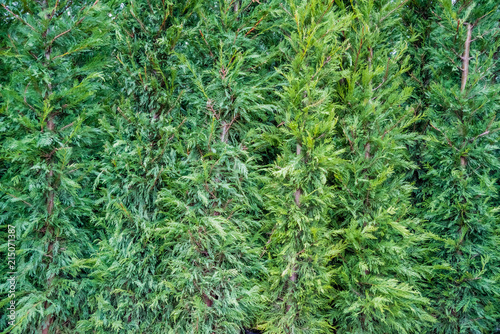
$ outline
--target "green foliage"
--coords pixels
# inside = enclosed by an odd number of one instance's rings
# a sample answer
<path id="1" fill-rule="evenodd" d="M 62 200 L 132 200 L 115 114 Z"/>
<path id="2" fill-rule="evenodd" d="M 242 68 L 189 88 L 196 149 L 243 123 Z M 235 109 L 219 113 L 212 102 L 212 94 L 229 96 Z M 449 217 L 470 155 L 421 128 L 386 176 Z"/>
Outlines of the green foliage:
<path id="1" fill-rule="evenodd" d="M 411 209 L 410 198 L 412 187 L 405 179 L 405 174 L 415 167 L 408 154 L 416 138 L 410 127 L 416 120 L 413 109 L 407 102 L 412 89 L 403 86 L 403 74 L 409 70 L 406 41 L 396 27 L 399 19 L 398 11 L 402 3 L 366 1 L 352 6 L 347 6 L 342 10 L 352 13 L 356 17 L 343 36 L 350 45 L 341 68 L 350 73 L 339 83 L 337 103 L 343 107 L 338 111 L 340 140 L 338 146 L 346 152 L 341 156 L 346 162 L 341 174 L 334 180 L 339 188 L 332 213 L 332 251 L 336 253 L 333 262 L 333 321 L 338 333 L 396 333 L 423 332 L 427 324 L 433 320 L 422 308 L 427 302 L 414 285 L 420 274 L 418 266 L 411 258 L 412 248 L 427 237 L 418 230 L 419 221 L 409 215 Z"/>
<path id="2" fill-rule="evenodd" d="M 2 66 L 10 68 L 9 82 L 2 84 L 2 124 L 0 152 L 2 171 L 0 184 L 2 223 L 16 226 L 16 304 L 17 314 L 15 325 L 6 329 L 10 333 L 34 333 L 41 330 L 45 333 L 71 333 L 77 321 L 87 316 L 89 310 L 86 301 L 86 291 L 81 289 L 81 283 L 88 273 L 88 255 L 92 252 L 90 223 L 95 195 L 89 188 L 100 131 L 96 126 L 96 116 L 101 110 L 98 91 L 103 89 L 102 69 L 106 62 L 106 37 L 110 26 L 106 22 L 106 6 L 96 3 L 52 1 L 40 3 L 8 2 L 4 8 L 11 14 L 8 28 L 9 44 L 2 51 Z M 5 329 L 7 321 L 3 312 L 0 327 Z M 2 291 L 8 285 L 2 276 Z M 8 301 L 2 298 L 2 306 Z"/>
<path id="3" fill-rule="evenodd" d="M 427 296 L 432 299 L 433 315 L 438 319 L 432 332 L 441 333 L 493 333 L 499 317 L 499 282 L 498 185 L 496 181 L 500 165 L 498 146 L 500 124 L 497 119 L 499 86 L 495 76 L 496 54 L 500 45 L 498 21 L 500 17 L 500 10 L 496 1 L 486 1 L 479 3 L 468 3 L 435 2 L 427 11 L 428 20 L 419 23 L 421 36 L 416 59 L 426 59 L 421 63 L 420 82 L 423 92 L 418 96 L 425 108 L 425 142 L 420 151 L 422 168 L 418 175 L 421 185 L 417 192 L 417 214 L 426 221 L 425 228 L 440 237 L 427 245 L 429 252 L 427 263 L 435 268 L 429 276 L 424 289 Z M 465 60 L 467 44 L 470 48 L 468 64 Z M 414 11 L 425 11 L 417 1 Z"/>
<path id="4" fill-rule="evenodd" d="M 285 18 L 282 28 L 287 38 L 280 46 L 284 56 L 283 65 L 278 69 L 285 81 L 278 95 L 276 122 L 278 126 L 265 136 L 277 146 L 279 154 L 269 168 L 270 180 L 263 189 L 268 213 L 267 220 L 270 236 L 266 246 L 269 262 L 270 278 L 266 290 L 269 303 L 268 309 L 263 315 L 263 328 L 268 333 L 323 333 L 329 330 L 328 314 L 331 273 L 328 262 L 335 252 L 329 250 L 329 210 L 333 204 L 334 190 L 327 181 L 338 173 L 342 161 L 337 157 L 341 153 L 334 145 L 336 119 L 332 89 L 345 73 L 340 70 L 340 62 L 345 45 L 336 39 L 349 22 L 350 16 L 341 17 L 330 5 L 319 1 L 299 4 L 290 1 L 279 13 Z"/>
<path id="5" fill-rule="evenodd" d="M 0 0 L 0 271 L 0 308 L 10 304 L 8 272 L 16 271 L 16 326 L 8 325 L 7 311 L 0 315 L 0 333 L 167 333 L 240 334 L 253 327 L 264 333 L 437 333 L 492 333 L 500 329 L 500 223 L 500 163 L 498 110 L 500 105 L 500 8 L 496 1 L 406 0 L 284 0 L 162 0 L 22 1 Z M 8 266 L 8 226 L 16 226 L 16 270 Z"/>
<path id="6" fill-rule="evenodd" d="M 262 203 L 259 189 L 262 177 L 258 170 L 255 157 L 249 152 L 246 134 L 254 123 L 267 119 L 271 110 L 266 98 L 270 93 L 264 84 L 274 77 L 269 71 L 270 63 L 276 52 L 262 43 L 262 39 L 273 38 L 264 33 L 272 21 L 258 21 L 270 15 L 272 5 L 243 2 L 237 9 L 233 3 L 190 2 L 170 4 L 142 2 L 130 2 L 117 13 L 117 38 L 119 42 L 116 57 L 120 65 L 116 80 L 122 83 L 122 98 L 112 107 L 117 113 L 100 121 L 109 136 L 96 186 L 102 193 L 102 213 L 99 224 L 107 231 L 100 242 L 100 250 L 95 256 L 96 266 L 93 275 L 98 283 L 92 303 L 95 310 L 89 320 L 79 322 L 81 331 L 115 332 L 186 333 L 239 333 L 243 326 L 250 326 L 261 304 L 258 279 L 264 269 L 255 240 Z"/>

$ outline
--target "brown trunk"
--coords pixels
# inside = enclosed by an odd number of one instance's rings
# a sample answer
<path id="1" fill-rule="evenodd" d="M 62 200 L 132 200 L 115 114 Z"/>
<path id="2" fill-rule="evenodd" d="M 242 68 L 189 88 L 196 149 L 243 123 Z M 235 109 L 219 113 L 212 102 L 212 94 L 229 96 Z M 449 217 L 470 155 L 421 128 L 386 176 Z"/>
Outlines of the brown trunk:
<path id="1" fill-rule="evenodd" d="M 296 271 L 297 269 L 295 265 L 292 270 L 292 274 L 290 279 L 292 282 L 296 282 L 298 277 L 297 271 Z"/>
<path id="2" fill-rule="evenodd" d="M 465 156 L 461 156 L 460 159 L 461 166 L 464 167 L 467 165 L 467 160 Z"/>
<path id="3" fill-rule="evenodd" d="M 300 206 L 300 201 L 301 193 L 301 189 L 297 189 L 294 194 L 295 199 L 295 203 L 299 208 Z"/>
<path id="4" fill-rule="evenodd" d="M 295 203 L 299 208 L 300 206 L 301 189 L 299 187 L 295 192 L 294 196 L 295 198 Z M 301 146 L 302 145 L 298 144 L 296 146 L 296 154 L 299 155 L 301 154 Z"/>
<path id="5" fill-rule="evenodd" d="M 472 31 L 473 25 L 469 23 L 464 23 L 467 27 L 467 35 L 465 43 L 465 47 L 464 54 L 462 58 L 463 64 L 462 72 L 461 89 L 461 93 L 465 90 L 469 72 L 470 49 L 471 40 L 472 36 Z"/>
<path id="6" fill-rule="evenodd" d="M 370 143 L 366 143 L 368 144 L 365 144 L 364 149 L 365 147 L 365 157 L 367 160 L 371 158 L 370 153 Z"/>
<path id="7" fill-rule="evenodd" d="M 213 300 L 208 297 L 204 292 L 203 295 L 203 299 L 205 303 L 208 307 L 212 307 L 213 303 Z"/>
<path id="8" fill-rule="evenodd" d="M 221 137 L 221 142 L 227 143 L 228 139 L 227 137 L 230 125 L 230 124 L 223 122 L 222 126 Z"/>
<path id="9" fill-rule="evenodd" d="M 52 317 L 48 317 L 47 321 L 47 325 L 42 330 L 42 334 L 47 334 L 49 333 L 49 329 L 53 321 L 53 318 Z M 45 309 L 49 308 L 48 307 L 47 302 L 45 302 Z"/>
<path id="10" fill-rule="evenodd" d="M 295 283 L 298 279 L 297 267 L 295 264 L 292 269 L 292 273 L 290 277 L 290 280 Z M 295 199 L 295 203 L 299 208 L 300 206 L 301 189 L 299 188 L 295 191 L 294 195 Z M 296 149 L 296 154 L 298 157 L 301 153 L 301 145 L 297 142 Z M 291 307 L 292 306 L 288 304 L 286 307 L 286 312 L 288 312 Z"/>

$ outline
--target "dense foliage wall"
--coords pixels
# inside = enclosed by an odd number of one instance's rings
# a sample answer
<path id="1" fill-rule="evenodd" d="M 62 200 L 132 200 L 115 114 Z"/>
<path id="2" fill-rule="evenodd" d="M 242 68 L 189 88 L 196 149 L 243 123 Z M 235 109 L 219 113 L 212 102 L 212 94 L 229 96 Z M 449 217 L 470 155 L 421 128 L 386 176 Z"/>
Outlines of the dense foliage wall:
<path id="1" fill-rule="evenodd" d="M 102 71 L 109 57 L 107 50 L 109 27 L 106 23 L 108 10 L 104 4 L 80 2 L 71 6 L 74 15 L 69 15 L 63 6 L 46 3 L 24 3 L 12 2 L 2 6 L 10 15 L 7 29 L 8 47 L 2 54 L 2 62 L 9 72 L 8 78 L 2 84 L 1 181 L 2 203 L 2 224 L 13 226 L 17 239 L 9 245 L 9 253 L 16 253 L 7 270 L 13 274 L 2 273 L 2 285 L 10 288 L 13 284 L 5 279 L 15 277 L 15 306 L 17 315 L 9 333 L 53 333 L 55 328 L 73 327 L 79 320 L 88 317 L 89 311 L 84 283 L 90 273 L 88 259 L 96 246 L 92 243 L 94 227 L 92 223 L 93 203 L 97 196 L 92 190 L 94 161 L 100 157 L 98 118 L 103 109 L 101 95 L 106 88 Z M 7 313 L 2 313 L 2 328 L 7 324 Z"/>
<path id="2" fill-rule="evenodd" d="M 485 1 L 478 3 L 464 3 L 434 2 L 430 3 L 415 1 L 410 9 L 416 16 L 406 18 L 407 23 L 412 29 L 410 33 L 419 34 L 414 47 L 416 74 L 413 79 L 419 87 L 418 97 L 424 122 L 421 131 L 425 136 L 417 156 L 421 167 L 418 174 L 419 186 L 416 195 L 416 215 L 425 221 L 425 229 L 435 235 L 426 246 L 430 250 L 425 262 L 434 269 L 428 277 L 422 291 L 431 298 L 432 312 L 437 319 L 434 330 L 442 333 L 493 332 L 497 326 L 500 313 L 498 300 L 499 284 L 498 186 L 496 182 L 500 165 L 498 145 L 500 124 L 496 116 L 500 106 L 497 72 L 498 64 L 497 54 L 500 43 L 500 13 L 497 1 Z"/>
<path id="3" fill-rule="evenodd" d="M 55 0 L 23 1 L 0 0 L 0 271 L 0 333 L 433 333 L 493 333 L 500 330 L 500 160 L 498 111 L 500 107 L 500 6 L 497 1 L 443 0 L 215 0 L 99 0 L 87 1 Z"/>

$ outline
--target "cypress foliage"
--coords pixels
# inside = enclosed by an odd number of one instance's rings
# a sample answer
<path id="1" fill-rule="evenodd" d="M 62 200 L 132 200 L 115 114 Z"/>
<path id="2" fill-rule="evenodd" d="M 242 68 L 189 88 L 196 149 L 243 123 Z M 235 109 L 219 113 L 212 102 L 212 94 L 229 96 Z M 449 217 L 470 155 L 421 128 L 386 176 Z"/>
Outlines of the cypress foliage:
<path id="1" fill-rule="evenodd" d="M 104 332 L 143 331 L 154 333 L 239 333 L 243 326 L 250 326 L 260 302 L 257 278 L 263 267 L 259 260 L 254 234 L 259 228 L 257 218 L 260 213 L 261 200 L 258 191 L 259 176 L 255 158 L 250 152 L 245 137 L 252 123 L 266 119 L 270 108 L 265 100 L 267 92 L 261 87 L 272 75 L 268 65 L 275 52 L 261 42 L 270 24 L 272 5 L 254 3 L 250 1 L 218 3 L 206 2 L 165 4 L 136 1 L 123 7 L 117 19 L 121 41 L 117 57 L 123 68 L 116 79 L 124 85 L 124 97 L 116 106 L 116 116 L 100 122 L 111 138 L 107 144 L 99 184 L 102 190 L 105 215 L 101 218 L 101 225 L 108 230 L 101 243 L 94 274 L 99 283 L 93 303 L 95 312 L 89 320 L 80 322 L 80 330 Z"/>
<path id="2" fill-rule="evenodd" d="M 186 34 L 185 47 L 176 53 L 181 63 L 180 79 L 182 88 L 186 91 L 181 100 L 184 105 L 185 129 L 180 136 L 181 143 L 170 154 L 171 168 L 164 178 L 165 185 L 157 199 L 166 212 L 165 224 L 159 231 L 166 237 L 164 246 L 170 250 L 168 259 L 170 275 L 166 279 L 175 283 L 172 293 L 176 301 L 172 317 L 173 329 L 179 333 L 240 333 L 243 326 L 250 326 L 258 310 L 261 299 L 257 280 L 263 269 L 255 239 L 259 226 L 262 203 L 258 189 L 261 178 L 257 169 L 256 160 L 247 139 L 247 133 L 253 124 L 267 119 L 270 108 L 265 97 L 269 94 L 264 88 L 267 81 L 272 79 L 273 71 L 269 71 L 269 64 L 275 52 L 273 43 L 263 44 L 261 39 L 268 38 L 265 31 L 272 23 L 273 3 L 260 3 L 249 1 L 227 1 L 218 3 L 204 2 L 196 12 L 201 23 Z"/>
<path id="3" fill-rule="evenodd" d="M 402 1 L 363 1 L 343 7 L 344 12 L 353 13 L 356 19 L 344 32 L 343 37 L 349 41 L 349 49 L 343 62 L 343 69 L 349 71 L 349 75 L 339 84 L 337 96 L 342 108 L 339 112 L 339 148 L 343 148 L 345 153 L 341 156 L 346 162 L 346 166 L 334 181 L 339 188 L 332 214 L 333 241 L 338 251 L 334 259 L 332 306 L 333 325 L 338 333 L 422 333 L 432 318 L 424 311 L 428 300 L 422 296 L 415 285 L 419 275 L 418 269 L 410 254 L 412 247 L 425 239 L 423 233 L 417 232 L 419 221 L 410 215 L 412 186 L 405 180 L 406 176 L 415 166 L 409 156 L 408 150 L 412 149 L 416 136 L 410 127 L 416 120 L 413 109 L 407 102 L 412 89 L 403 86 L 403 73 L 408 71 L 409 58 L 406 52 L 407 46 L 398 26 Z"/>
<path id="4" fill-rule="evenodd" d="M 168 333 L 172 328 L 171 313 L 174 307 L 172 292 L 176 285 L 176 280 L 167 279 L 170 272 L 168 260 L 171 248 L 164 245 L 164 229 L 166 215 L 156 203 L 159 191 L 167 186 L 164 177 L 170 173 L 177 173 L 177 162 L 175 149 L 183 146 L 179 141 L 179 133 L 185 130 L 185 110 L 180 101 L 183 93 L 178 89 L 177 72 L 178 62 L 174 53 L 181 43 L 179 39 L 186 34 L 184 27 L 193 25 L 191 17 L 196 6 L 187 2 L 166 3 L 158 1 L 152 2 L 146 0 L 118 3 L 112 14 L 116 23 L 114 63 L 116 70 L 112 80 L 119 92 L 114 100 L 110 102 L 110 111 L 100 119 L 100 124 L 107 137 L 94 187 L 101 195 L 99 216 L 96 222 L 103 232 L 99 237 L 99 251 L 94 255 L 93 283 L 88 289 L 92 315 L 79 323 L 78 329 L 83 333 L 94 331 L 98 333 Z"/>
<path id="5" fill-rule="evenodd" d="M 322 1 L 312 1 L 307 3 L 289 1 L 286 7 L 282 7 L 281 15 L 286 17 L 282 26 L 286 39 L 280 47 L 285 57 L 279 70 L 284 80 L 282 89 L 278 93 L 279 99 L 276 118 L 277 127 L 264 135 L 277 146 L 279 154 L 269 168 L 270 179 L 263 190 L 265 196 L 270 237 L 266 247 L 269 259 L 270 282 L 266 288 L 269 305 L 264 315 L 262 327 L 266 333 L 326 333 L 329 329 L 328 314 L 331 271 L 327 263 L 339 249 L 334 247 L 330 249 L 328 225 L 331 219 L 328 209 L 332 207 L 334 190 L 327 181 L 339 172 L 341 160 L 337 157 L 340 153 L 334 144 L 335 128 L 337 120 L 332 95 L 334 85 L 339 81 L 344 73 L 339 68 L 341 56 L 346 47 L 336 39 L 351 19 L 349 15 L 341 17 L 330 3 Z"/>
<path id="6" fill-rule="evenodd" d="M 0 333 L 106 333 L 233 334 L 258 333 L 493 333 L 500 330 L 500 162 L 498 110 L 500 106 L 500 5 L 497 0 L 285 0 L 179 0 L 48 0 L 26 1 L 0 0 L 0 308 Z M 16 314 L 13 324 L 8 317 L 14 301 Z"/>
<path id="7" fill-rule="evenodd" d="M 9 80 L 2 88 L 2 130 L 0 135 L 2 164 L 1 187 L 2 224 L 14 225 L 17 233 L 15 270 L 17 283 L 15 300 L 17 315 L 15 322 L 5 330 L 9 333 L 72 333 L 76 322 L 87 314 L 86 291 L 82 291 L 80 284 L 86 277 L 87 259 L 92 250 L 89 228 L 93 205 L 90 172 L 100 131 L 95 128 L 96 114 L 101 110 L 96 92 L 102 88 L 100 71 L 105 61 L 99 54 L 106 44 L 107 27 L 104 6 L 96 2 L 41 1 L 37 2 L 10 2 L 1 5 L 8 18 L 9 49 L 2 53 L 2 64 L 10 68 Z M 6 318 L 2 316 L 2 329 L 7 323 Z M 9 302 L 4 298 L 2 306 Z"/>
<path id="8" fill-rule="evenodd" d="M 422 86 L 421 99 L 426 106 L 424 131 L 426 138 L 421 150 L 421 162 L 424 167 L 418 176 L 421 184 L 417 193 L 418 215 L 427 221 L 424 227 L 439 237 L 427 246 L 430 252 L 427 263 L 435 268 L 424 291 L 432 299 L 433 313 L 438 320 L 432 332 L 441 333 L 493 333 L 500 313 L 498 300 L 499 296 L 498 203 L 498 186 L 495 182 L 499 168 L 498 140 L 500 123 L 497 119 L 499 104 L 498 92 L 499 88 L 495 73 L 496 62 L 495 55 L 500 48 L 499 27 L 500 10 L 497 1 L 465 2 L 435 1 L 427 12 L 428 20 L 417 24 L 422 28 L 411 31 L 422 35 L 416 59 L 425 59 L 421 66 L 424 70 L 417 79 Z M 414 1 L 412 11 L 426 11 L 421 7 L 430 5 Z"/>

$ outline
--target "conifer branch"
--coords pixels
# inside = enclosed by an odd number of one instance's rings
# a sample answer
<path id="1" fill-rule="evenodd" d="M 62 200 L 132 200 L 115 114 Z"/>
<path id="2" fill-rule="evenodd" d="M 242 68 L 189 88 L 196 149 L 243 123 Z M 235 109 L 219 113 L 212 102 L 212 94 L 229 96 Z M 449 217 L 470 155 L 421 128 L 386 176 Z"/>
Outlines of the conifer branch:
<path id="1" fill-rule="evenodd" d="M 19 200 L 30 207 L 34 206 L 33 205 L 24 200 L 23 200 L 20 198 L 15 196 L 15 195 L 8 193 L 6 193 L 7 195 L 12 197 L 18 200 Z"/>
<path id="2" fill-rule="evenodd" d="M 458 152 L 459 151 L 452 143 L 448 138 L 441 130 L 436 127 L 431 123 L 428 124 L 437 131 L 441 133 L 445 138 L 446 139 L 449 146 L 453 148 Z"/>
<path id="3" fill-rule="evenodd" d="M 465 43 L 465 49 L 464 54 L 462 58 L 463 62 L 462 70 L 461 91 L 463 93 L 466 87 L 469 71 L 470 49 L 471 40 L 473 24 L 472 26 L 470 23 L 464 23 L 467 27 L 467 35 Z"/>
<path id="4" fill-rule="evenodd" d="M 353 73 L 355 73 L 357 70 L 357 66 L 359 57 L 363 43 L 364 39 L 363 41 L 364 26 L 362 29 L 360 40 L 360 43 L 356 56 L 354 67 Z"/>
<path id="5" fill-rule="evenodd" d="M 55 41 L 56 40 L 61 37 L 68 33 L 75 27 L 79 25 L 85 18 L 86 17 L 82 17 L 79 21 L 77 21 L 75 25 L 67 30 L 59 34 L 53 38 L 49 44 L 52 45 Z"/>
<path id="6" fill-rule="evenodd" d="M 127 117 L 120 108 L 121 107 L 117 106 L 117 109 L 122 116 L 128 121 L 126 122 L 132 123 L 128 117 L 127 119 Z"/>
<path id="7" fill-rule="evenodd" d="M 246 36 L 252 32 L 260 23 L 267 15 L 267 14 L 263 16 L 257 21 L 257 23 L 244 35 Z"/>
<path id="8" fill-rule="evenodd" d="M 387 130 L 385 131 L 384 132 L 381 138 L 383 140 L 386 134 L 390 132 L 405 118 L 407 114 L 404 114 L 396 123 Z"/>
<path id="9" fill-rule="evenodd" d="M 387 14 L 381 19 L 379 21 L 379 25 L 382 22 L 389 16 L 394 12 L 400 8 L 402 6 L 408 2 L 410 0 L 405 0 L 401 3 Z"/>
<path id="10" fill-rule="evenodd" d="M 136 20 L 139 24 L 144 33 L 146 33 L 147 35 L 148 32 L 146 28 L 142 22 L 134 13 L 132 9 L 130 9 L 130 12 L 131 14 Z"/>
<path id="11" fill-rule="evenodd" d="M 214 56 L 211 50 L 210 46 L 206 40 L 200 28 L 199 31 L 205 43 L 209 48 L 209 52 L 211 57 L 214 58 Z"/>
<path id="12" fill-rule="evenodd" d="M 375 91 L 381 87 L 386 81 L 388 76 L 390 61 L 390 57 L 388 57 L 386 68 L 385 74 L 381 83 L 374 89 L 372 90 Z"/>
<path id="13" fill-rule="evenodd" d="M 27 82 L 29 83 L 27 84 L 25 89 L 23 98 L 25 105 L 27 105 L 35 114 L 37 113 L 34 107 L 30 105 L 27 101 L 27 99 L 26 94 L 29 86 L 31 82 Z"/>
<path id="14" fill-rule="evenodd" d="M 282 3 L 280 3 L 280 6 L 289 16 L 293 17 L 293 15 L 286 9 L 284 7 Z"/>
<path id="15" fill-rule="evenodd" d="M 33 31 L 38 33 L 38 31 L 32 26 L 20 17 L 11 11 L 5 4 L 1 4 L 8 12 L 24 24 L 31 28 Z"/>

